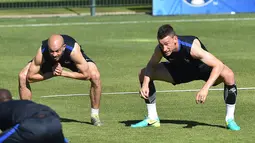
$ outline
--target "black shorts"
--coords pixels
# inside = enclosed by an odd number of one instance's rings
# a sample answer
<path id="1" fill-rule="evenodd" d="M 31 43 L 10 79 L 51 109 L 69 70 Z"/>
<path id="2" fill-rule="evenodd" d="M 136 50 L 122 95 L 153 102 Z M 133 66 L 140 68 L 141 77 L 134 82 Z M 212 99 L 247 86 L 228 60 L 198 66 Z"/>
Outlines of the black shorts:
<path id="1" fill-rule="evenodd" d="M 184 64 L 180 65 L 181 64 L 175 64 L 167 62 L 162 62 L 167 69 L 171 75 L 175 83 L 173 83 L 173 85 L 177 84 L 186 83 L 195 80 L 202 80 L 207 81 L 209 78 L 210 74 L 212 70 L 212 68 L 205 64 L 196 65 L 196 66 L 188 64 Z"/>
<path id="2" fill-rule="evenodd" d="M 63 135 L 62 131 L 62 127 L 59 118 L 52 113 L 47 111 L 43 111 L 36 114 L 32 117 L 25 120 L 18 124 L 14 127 L 13 128 L 3 132 L 0 136 L 0 143 L 65 143 L 64 135 Z"/>

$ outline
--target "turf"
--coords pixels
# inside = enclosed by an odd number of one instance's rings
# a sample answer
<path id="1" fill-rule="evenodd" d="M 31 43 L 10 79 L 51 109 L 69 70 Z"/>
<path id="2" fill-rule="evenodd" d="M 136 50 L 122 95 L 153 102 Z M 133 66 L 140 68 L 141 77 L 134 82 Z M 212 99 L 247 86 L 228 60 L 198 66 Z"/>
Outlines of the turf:
<path id="1" fill-rule="evenodd" d="M 146 112 L 144 101 L 136 94 L 120 95 L 103 95 L 101 101 L 100 116 L 105 125 L 101 127 L 94 127 L 89 123 L 90 107 L 89 96 L 55 97 L 57 98 L 41 98 L 41 96 L 64 94 L 87 94 L 89 91 L 89 82 L 56 77 L 47 81 L 40 82 L 32 84 L 33 96 L 34 101 L 48 105 L 57 111 L 60 115 L 62 119 L 63 129 L 66 137 L 73 143 L 96 142 L 126 143 L 141 142 L 158 142 L 162 143 L 175 142 L 253 142 L 255 128 L 252 123 L 255 122 L 255 116 L 252 112 L 255 106 L 255 98 L 253 90 L 239 90 L 238 94 L 236 113 L 236 121 L 241 127 L 241 131 L 237 132 L 233 132 L 225 129 L 225 108 L 222 91 L 210 91 L 206 102 L 203 106 L 195 104 L 195 92 L 157 93 L 157 106 L 159 115 L 162 123 L 160 128 L 153 128 L 131 129 L 129 125 L 143 119 Z M 111 16 L 94 17 L 56 18 L 4 19 L 0 19 L 0 26 L 1 32 L 0 41 L 0 76 L 1 78 L 0 87 L 10 89 L 17 99 L 18 97 L 18 73 L 35 54 L 42 41 L 54 33 L 63 33 L 73 36 L 82 46 L 87 55 L 95 61 L 100 69 L 104 93 L 109 92 L 135 92 L 139 90 L 139 85 L 137 77 L 139 70 L 146 65 L 157 42 L 156 37 L 157 27 L 168 22 L 154 22 L 159 20 L 190 19 L 205 19 L 237 17 L 246 17 L 255 18 L 254 14 L 239 14 L 241 15 L 182 16 L 154 17 L 147 15 Z M 179 35 L 196 35 L 202 40 L 208 50 L 230 67 L 232 68 L 235 74 L 238 87 L 254 87 L 254 71 L 255 53 L 253 39 L 255 21 L 241 21 L 187 22 L 175 22 L 171 23 Z M 63 23 L 88 22 L 114 22 L 125 21 L 152 21 L 129 24 L 102 24 L 80 25 L 51 26 L 31 27 L 5 27 L 6 25 L 25 24 L 37 24 L 46 23 L 50 24 Z M 203 81 L 196 81 L 191 83 L 176 86 L 166 83 L 160 82 L 156 82 L 157 90 L 188 89 L 198 89 L 202 87 Z M 221 84 L 214 88 L 222 88 Z"/>

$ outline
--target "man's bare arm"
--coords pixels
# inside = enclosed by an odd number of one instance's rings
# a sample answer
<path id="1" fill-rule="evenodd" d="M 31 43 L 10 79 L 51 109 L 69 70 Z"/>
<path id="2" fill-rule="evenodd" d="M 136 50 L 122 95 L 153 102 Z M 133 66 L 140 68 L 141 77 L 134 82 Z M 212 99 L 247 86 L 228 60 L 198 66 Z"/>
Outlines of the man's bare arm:
<path id="1" fill-rule="evenodd" d="M 35 82 L 45 80 L 49 78 L 53 77 L 53 76 L 52 72 L 49 72 L 44 74 L 40 73 L 40 68 L 42 64 L 43 60 L 42 51 L 41 53 L 41 48 L 39 48 L 36 55 L 32 61 L 29 69 L 28 70 L 27 80 L 30 82 Z"/>
<path id="2" fill-rule="evenodd" d="M 151 74 L 153 71 L 153 67 L 159 63 L 162 58 L 163 57 L 159 47 L 157 45 L 152 56 L 151 57 L 151 58 L 148 63 L 145 70 L 145 74 L 143 82 L 143 87 L 145 84 L 147 87 L 150 81 Z"/>
<path id="3" fill-rule="evenodd" d="M 66 71 L 64 70 L 62 71 L 61 76 L 62 76 L 70 78 L 85 80 L 84 79 L 86 80 L 90 78 L 89 71 L 89 67 L 87 62 L 84 58 L 80 50 L 80 47 L 76 42 L 73 50 L 71 53 L 71 58 L 74 62 L 79 71 L 79 72 Z"/>
<path id="4" fill-rule="evenodd" d="M 211 67 L 212 67 L 212 71 L 209 78 L 205 84 L 204 84 L 203 88 L 207 90 L 211 87 L 219 76 L 222 71 L 224 67 L 224 64 L 218 59 L 215 56 L 208 52 L 202 49 L 200 43 L 196 38 L 193 42 L 191 50 L 191 56 L 193 56 L 195 58 L 199 59 L 207 65 Z"/>

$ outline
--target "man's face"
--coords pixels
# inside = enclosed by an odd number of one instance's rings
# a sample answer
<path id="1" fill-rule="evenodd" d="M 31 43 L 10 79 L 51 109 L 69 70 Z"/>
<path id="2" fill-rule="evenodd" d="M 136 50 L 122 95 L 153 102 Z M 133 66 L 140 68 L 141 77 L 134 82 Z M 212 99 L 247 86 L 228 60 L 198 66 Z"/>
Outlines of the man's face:
<path id="1" fill-rule="evenodd" d="M 160 47 L 165 54 L 167 56 L 172 55 L 170 54 L 174 51 L 177 51 L 178 47 L 178 41 L 177 36 L 171 36 L 169 35 L 165 37 L 165 38 L 157 40 L 159 41 L 159 43 Z"/>
<path id="2" fill-rule="evenodd" d="M 59 60 L 63 53 L 66 45 L 64 44 L 60 45 L 59 47 L 59 45 L 55 45 L 51 47 L 49 47 L 49 51 L 50 55 L 55 61 L 59 61 Z"/>

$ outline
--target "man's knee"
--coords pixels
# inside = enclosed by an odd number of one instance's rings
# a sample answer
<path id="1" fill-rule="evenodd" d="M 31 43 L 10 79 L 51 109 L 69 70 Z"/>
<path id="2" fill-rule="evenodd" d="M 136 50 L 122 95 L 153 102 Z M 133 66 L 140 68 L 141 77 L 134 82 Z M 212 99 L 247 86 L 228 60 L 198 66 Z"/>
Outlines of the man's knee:
<path id="1" fill-rule="evenodd" d="M 91 72 L 90 76 L 91 74 L 91 78 L 90 78 L 93 85 L 94 83 L 96 86 L 100 86 L 101 82 L 100 77 L 100 73 L 98 71 L 95 71 Z"/>
<path id="2" fill-rule="evenodd" d="M 22 85 L 23 82 L 25 84 L 27 81 L 27 72 L 25 71 L 21 71 L 18 76 L 19 81 Z"/>
<path id="3" fill-rule="evenodd" d="M 91 79 L 94 80 L 100 80 L 100 73 L 98 71 L 94 71 L 92 72 L 91 73 Z"/>
<path id="4" fill-rule="evenodd" d="M 227 72 L 227 76 L 226 74 L 227 78 L 232 79 L 234 79 L 234 73 L 230 68 Z"/>
<path id="5" fill-rule="evenodd" d="M 230 85 L 231 85 L 235 84 L 235 80 L 234 73 L 231 69 L 226 66 L 225 67 L 221 75 L 223 77 L 225 84 Z"/>

